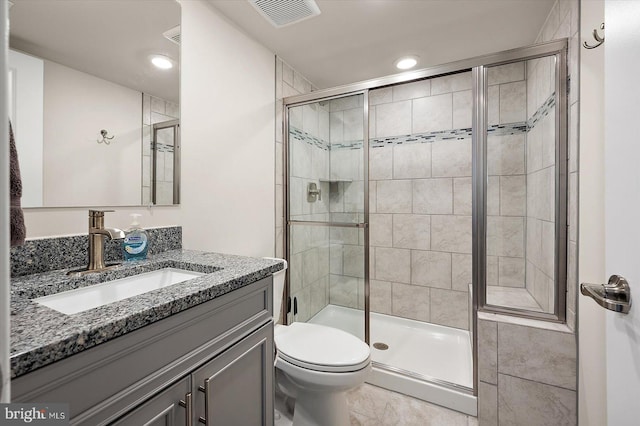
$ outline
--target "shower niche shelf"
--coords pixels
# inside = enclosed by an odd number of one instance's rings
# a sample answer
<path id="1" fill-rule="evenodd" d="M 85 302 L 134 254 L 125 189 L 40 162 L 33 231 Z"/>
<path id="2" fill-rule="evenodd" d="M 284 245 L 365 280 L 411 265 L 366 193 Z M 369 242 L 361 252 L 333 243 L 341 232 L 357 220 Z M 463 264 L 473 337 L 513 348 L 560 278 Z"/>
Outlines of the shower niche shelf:
<path id="1" fill-rule="evenodd" d="M 350 183 L 354 181 L 351 179 L 319 179 L 320 182 L 325 182 L 330 184 L 337 183 Z"/>
<path id="2" fill-rule="evenodd" d="M 351 179 L 319 179 L 320 183 L 328 183 L 329 185 L 329 193 L 332 194 L 337 194 L 341 192 L 340 185 L 341 184 L 343 184 L 343 188 L 342 191 L 344 191 L 344 184 L 349 184 L 353 182 L 353 180 Z"/>

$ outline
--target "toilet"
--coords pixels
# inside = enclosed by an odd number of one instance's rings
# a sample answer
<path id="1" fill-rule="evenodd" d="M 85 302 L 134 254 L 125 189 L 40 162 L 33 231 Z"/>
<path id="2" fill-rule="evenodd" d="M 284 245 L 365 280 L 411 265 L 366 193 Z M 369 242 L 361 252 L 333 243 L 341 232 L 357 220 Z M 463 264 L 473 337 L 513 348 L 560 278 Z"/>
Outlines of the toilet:
<path id="1" fill-rule="evenodd" d="M 296 322 L 288 326 L 275 324 L 274 337 L 276 351 L 275 362 L 277 387 L 287 396 L 295 399 L 293 426 L 348 426 L 350 423 L 346 392 L 364 383 L 371 371 L 370 348 L 366 343 L 351 334 L 335 328 L 315 324 Z M 279 316 L 284 288 L 285 276 L 287 265 L 285 260 L 285 269 L 273 274 L 274 318 Z"/>

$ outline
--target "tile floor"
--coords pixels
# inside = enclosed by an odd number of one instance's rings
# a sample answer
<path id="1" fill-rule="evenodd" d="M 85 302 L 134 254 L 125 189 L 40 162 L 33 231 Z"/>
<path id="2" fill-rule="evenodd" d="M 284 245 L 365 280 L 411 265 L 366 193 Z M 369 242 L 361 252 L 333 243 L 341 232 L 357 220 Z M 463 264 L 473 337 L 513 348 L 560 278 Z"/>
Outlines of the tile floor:
<path id="1" fill-rule="evenodd" d="M 476 417 L 470 416 L 414 398 L 365 383 L 359 387 L 349 392 L 348 399 L 350 414 L 351 426 L 478 426 L 478 421 Z M 287 413 L 281 394 L 276 392 L 276 410 L 284 414 L 276 415 L 275 426 L 291 426 L 291 418 Z"/>
<path id="2" fill-rule="evenodd" d="M 393 425 L 412 426 L 478 426 L 477 417 L 470 416 L 448 409 L 414 398 L 371 385 L 365 383 L 359 387 L 349 392 L 349 406 L 352 426 L 389 426 Z"/>

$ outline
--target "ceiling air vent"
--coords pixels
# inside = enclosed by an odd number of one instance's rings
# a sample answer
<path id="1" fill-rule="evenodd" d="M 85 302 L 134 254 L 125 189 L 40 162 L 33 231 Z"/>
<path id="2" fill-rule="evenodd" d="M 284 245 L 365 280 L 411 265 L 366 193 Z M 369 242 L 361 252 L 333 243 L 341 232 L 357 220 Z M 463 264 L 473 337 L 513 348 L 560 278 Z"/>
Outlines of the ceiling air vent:
<path id="1" fill-rule="evenodd" d="M 320 14 L 320 10 L 314 0 L 248 0 L 252 6 L 272 24 L 277 28 L 283 27 L 291 24 L 296 23 Z"/>
<path id="2" fill-rule="evenodd" d="M 163 34 L 164 37 L 177 44 L 180 45 L 181 37 L 181 28 L 179 24 L 178 26 L 177 26 L 166 31 Z"/>

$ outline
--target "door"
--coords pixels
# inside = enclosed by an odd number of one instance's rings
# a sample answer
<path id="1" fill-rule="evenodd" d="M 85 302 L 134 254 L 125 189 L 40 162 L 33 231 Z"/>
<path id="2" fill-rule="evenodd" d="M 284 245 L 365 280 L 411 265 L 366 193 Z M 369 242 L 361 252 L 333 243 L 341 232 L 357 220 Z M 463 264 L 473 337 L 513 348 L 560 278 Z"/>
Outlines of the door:
<path id="1" fill-rule="evenodd" d="M 287 164 L 287 258 L 289 262 L 288 293 L 290 308 L 289 322 L 311 322 L 342 329 L 368 342 L 368 271 L 367 231 L 368 215 L 368 162 L 366 108 L 368 101 L 364 92 L 287 106 L 286 122 Z"/>
<path id="2" fill-rule="evenodd" d="M 640 113 L 640 85 L 637 80 L 640 67 L 640 1 L 605 0 L 606 41 L 605 46 L 605 183 L 605 261 L 606 275 L 619 274 L 627 278 L 631 289 L 632 308 L 627 315 L 606 311 L 606 329 L 607 419 L 610 426 L 637 425 L 640 418 L 640 311 L 640 225 L 638 218 L 640 207 L 640 136 L 636 126 Z"/>
<path id="3" fill-rule="evenodd" d="M 604 197 L 604 148 L 605 144 L 604 121 L 604 53 L 609 43 L 594 49 L 580 48 L 580 93 L 579 106 L 580 110 L 579 197 L 580 220 L 579 225 L 579 283 L 601 283 L 607 278 L 605 274 Z M 606 402 L 605 335 L 605 310 L 589 298 L 578 294 L 576 301 L 578 311 L 577 328 L 579 345 L 578 362 L 579 387 L 578 394 L 578 418 L 580 426 L 606 426 Z M 581 3 L 581 42 L 586 40 L 590 44 L 596 44 L 591 31 L 596 28 L 601 36 L 602 32 L 599 28 L 604 19 L 604 0 L 594 0 Z M 578 105 L 572 105 L 572 113 L 576 113 Z M 575 163 L 571 163 L 570 170 L 577 170 Z"/>
<path id="4" fill-rule="evenodd" d="M 239 426 L 252 425 L 272 426 L 274 421 L 273 354 L 273 344 L 271 323 L 269 323 L 239 342 L 194 372 L 192 376 L 194 399 L 194 415 L 193 424 L 204 423 L 208 426 Z"/>

